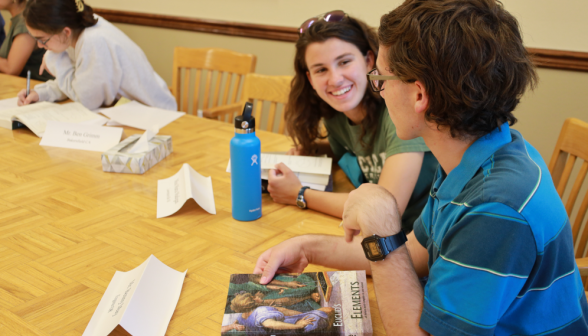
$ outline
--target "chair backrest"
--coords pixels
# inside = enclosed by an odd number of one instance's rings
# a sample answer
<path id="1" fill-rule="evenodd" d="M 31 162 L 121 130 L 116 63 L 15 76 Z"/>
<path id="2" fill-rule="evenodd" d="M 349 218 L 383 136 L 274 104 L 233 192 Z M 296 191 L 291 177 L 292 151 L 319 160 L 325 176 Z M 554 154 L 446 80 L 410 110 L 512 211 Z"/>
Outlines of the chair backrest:
<path id="1" fill-rule="evenodd" d="M 245 76 L 242 99 L 237 103 L 235 103 L 204 110 L 203 115 L 208 118 L 215 119 L 231 123 L 233 122 L 235 116 L 241 114 L 246 101 L 253 103 L 253 115 L 256 120 L 256 129 L 261 129 L 274 132 L 277 127 L 277 133 L 284 134 L 285 130 L 285 124 L 284 120 L 285 110 L 290 91 L 290 84 L 292 80 L 293 76 L 269 76 L 250 73 Z M 276 115 L 278 117 L 276 124 Z M 265 128 L 261 126 L 265 124 Z"/>
<path id="2" fill-rule="evenodd" d="M 263 102 L 269 102 L 269 109 L 267 113 L 267 122 L 264 130 L 273 131 L 275 127 L 277 108 L 278 110 L 278 104 L 282 104 L 282 111 L 277 121 L 278 133 L 283 134 L 285 130 L 284 113 L 284 109 L 289 97 L 292 76 L 269 76 L 252 73 L 247 75 L 245 80 L 243 97 L 250 102 L 254 103 L 254 115 L 256 119 L 256 123 L 259 129 L 262 124 Z"/>
<path id="3" fill-rule="evenodd" d="M 192 112 L 194 115 L 199 108 L 204 109 L 237 102 L 239 89 L 245 74 L 255 71 L 256 63 L 256 56 L 251 54 L 244 54 L 225 49 L 213 48 L 203 48 L 199 49 L 176 47 L 174 51 L 173 74 L 172 93 L 176 99 L 179 111 Z M 224 84 L 221 97 L 221 83 Z M 211 88 L 214 82 L 214 88 L 211 95 Z"/>
<path id="4" fill-rule="evenodd" d="M 584 228 L 578 244 L 578 236 L 583 220 L 586 215 L 588 208 L 588 190 L 581 200 L 577 199 L 579 195 L 588 172 L 588 123 L 574 118 L 568 118 L 564 123 L 549 165 L 549 170 L 551 174 L 559 195 L 563 199 L 565 191 L 577 161 L 578 158 L 581 164 L 579 171 L 575 178 L 567 201 L 565 205 L 568 216 L 571 216 L 576 204 L 580 204 L 576 217 L 572 226 L 573 241 L 577 244 L 576 258 L 582 257 L 588 241 L 588 228 Z"/>

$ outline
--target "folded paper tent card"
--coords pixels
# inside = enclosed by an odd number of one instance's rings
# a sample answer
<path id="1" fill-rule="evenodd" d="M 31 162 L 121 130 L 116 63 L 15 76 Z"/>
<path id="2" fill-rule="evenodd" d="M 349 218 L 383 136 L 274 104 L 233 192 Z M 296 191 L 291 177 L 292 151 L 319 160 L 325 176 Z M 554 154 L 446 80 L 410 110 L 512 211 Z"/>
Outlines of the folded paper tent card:
<path id="1" fill-rule="evenodd" d="M 96 310 L 82 336 L 105 336 L 109 334 L 119 325 L 133 336 L 164 336 L 174 311 L 177 305 L 187 270 L 182 273 L 169 267 L 152 255 L 136 269 L 126 272 L 117 271 L 108 286 Z"/>
<path id="2" fill-rule="evenodd" d="M 181 169 L 174 175 L 166 179 L 159 180 L 157 192 L 157 218 L 167 217 L 177 212 L 185 203 L 190 198 L 194 199 L 199 206 L 210 214 L 216 214 L 216 210 L 211 177 L 205 177 L 201 175 L 188 165 L 184 163 Z"/>

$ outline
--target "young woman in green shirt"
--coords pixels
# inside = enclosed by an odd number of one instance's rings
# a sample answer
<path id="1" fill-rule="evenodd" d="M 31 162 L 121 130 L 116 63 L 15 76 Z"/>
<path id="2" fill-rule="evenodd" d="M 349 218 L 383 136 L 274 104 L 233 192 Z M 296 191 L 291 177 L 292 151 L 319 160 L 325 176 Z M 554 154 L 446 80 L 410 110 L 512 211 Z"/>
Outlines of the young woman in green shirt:
<path id="1" fill-rule="evenodd" d="M 0 0 L 0 10 L 7 10 L 12 16 L 10 29 L 7 32 L 6 37 L 0 48 L 0 73 L 26 77 L 27 71 L 31 71 L 31 78 L 41 80 L 47 80 L 53 77 L 46 73 L 43 75 L 39 74 L 39 69 L 42 63 L 43 57 L 45 50 L 37 47 L 37 43 L 33 37 L 29 35 L 22 14 L 26 5 L 26 0 Z"/>
<path id="2" fill-rule="evenodd" d="M 410 233 L 414 221 L 419 215 L 426 202 L 437 163 L 421 138 L 404 142 L 396 136 L 396 131 L 381 97 L 370 90 L 366 75 L 375 65 L 378 49 L 376 32 L 363 22 L 349 16 L 341 11 L 333 11 L 305 21 L 300 28 L 300 35 L 296 45 L 295 68 L 296 74 L 294 78 L 285 117 L 289 133 L 296 146 L 288 153 L 295 155 L 319 155 L 326 154 L 338 160 L 344 156 L 355 165 L 364 182 L 376 183 L 383 186 L 395 196 L 398 207 L 403 216 L 403 229 Z M 276 203 L 296 204 L 300 192 L 308 208 L 338 217 L 342 216 L 344 206 L 349 193 L 333 193 L 308 189 L 302 190 L 302 184 L 286 165 L 280 163 L 269 174 L 268 190 Z M 322 118 L 328 136 L 321 135 L 320 124 Z"/>

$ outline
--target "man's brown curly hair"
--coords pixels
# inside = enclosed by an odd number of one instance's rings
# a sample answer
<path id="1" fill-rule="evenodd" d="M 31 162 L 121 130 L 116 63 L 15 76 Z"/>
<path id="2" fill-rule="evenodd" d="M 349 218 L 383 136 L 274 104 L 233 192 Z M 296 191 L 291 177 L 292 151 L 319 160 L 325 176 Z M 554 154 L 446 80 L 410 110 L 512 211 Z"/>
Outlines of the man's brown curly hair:
<path id="1" fill-rule="evenodd" d="M 380 45 L 389 48 L 387 64 L 390 71 L 406 82 L 421 81 L 429 97 L 429 105 L 425 115 L 426 120 L 435 123 L 439 129 L 448 129 L 453 138 L 479 137 L 489 133 L 505 121 L 512 125 L 517 121 L 512 113 L 528 86 L 533 89 L 537 82 L 537 77 L 528 52 L 523 45 L 522 37 L 517 20 L 504 9 L 500 1 L 490 0 L 407 0 L 400 6 L 382 17 L 379 32 Z"/>

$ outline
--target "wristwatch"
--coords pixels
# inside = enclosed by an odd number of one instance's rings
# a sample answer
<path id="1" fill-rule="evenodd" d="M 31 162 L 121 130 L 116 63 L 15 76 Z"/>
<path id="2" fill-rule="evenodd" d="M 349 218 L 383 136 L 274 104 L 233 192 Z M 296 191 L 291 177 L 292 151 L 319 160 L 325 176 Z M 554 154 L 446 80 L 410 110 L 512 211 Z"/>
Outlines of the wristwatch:
<path id="1" fill-rule="evenodd" d="M 310 189 L 309 188 L 308 186 L 303 186 L 300 190 L 297 197 L 296 204 L 299 208 L 303 209 L 307 209 L 307 203 L 305 199 L 304 198 L 304 193 L 306 189 Z"/>
<path id="2" fill-rule="evenodd" d="M 394 235 L 385 237 L 381 237 L 375 234 L 372 236 L 364 238 L 361 243 L 365 254 L 366 258 L 371 261 L 379 261 L 384 259 L 387 255 L 403 245 L 404 245 L 407 240 L 406 234 L 402 231 Z"/>

